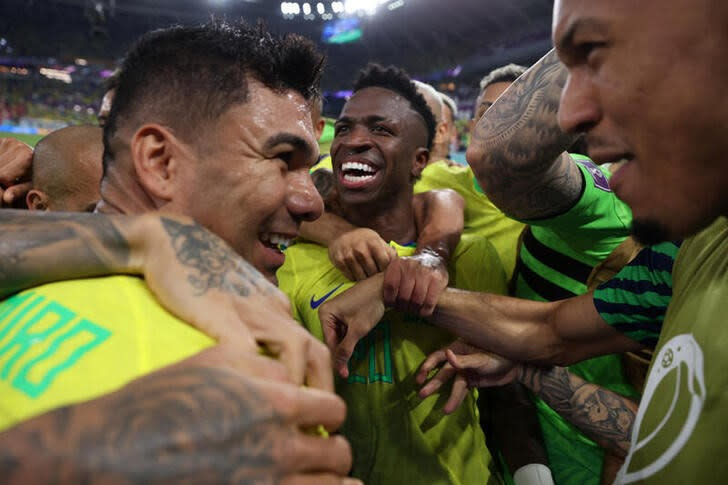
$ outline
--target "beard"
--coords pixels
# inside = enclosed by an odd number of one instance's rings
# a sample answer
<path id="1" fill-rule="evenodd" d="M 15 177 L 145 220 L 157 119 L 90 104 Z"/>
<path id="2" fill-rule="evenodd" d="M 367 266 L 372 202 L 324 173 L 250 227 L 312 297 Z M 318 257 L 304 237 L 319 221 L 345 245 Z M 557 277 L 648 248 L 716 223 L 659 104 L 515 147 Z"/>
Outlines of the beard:
<path id="1" fill-rule="evenodd" d="M 652 219 L 635 219 L 632 221 L 631 230 L 632 236 L 640 243 L 644 245 L 649 246 L 662 242 L 670 240 L 670 233 L 667 227 L 663 224 Z"/>

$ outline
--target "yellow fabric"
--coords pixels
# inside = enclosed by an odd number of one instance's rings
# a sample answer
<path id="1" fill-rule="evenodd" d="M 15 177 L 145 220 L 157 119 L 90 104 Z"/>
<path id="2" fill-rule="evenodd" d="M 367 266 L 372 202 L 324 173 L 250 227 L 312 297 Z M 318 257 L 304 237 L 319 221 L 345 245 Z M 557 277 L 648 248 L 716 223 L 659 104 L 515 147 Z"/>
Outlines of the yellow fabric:
<path id="1" fill-rule="evenodd" d="M 369 484 L 396 484 L 403 485 L 429 483 L 471 484 L 498 481 L 489 471 L 490 457 L 479 422 L 475 393 L 471 393 L 456 412 L 448 416 L 441 412 L 449 392 L 449 385 L 436 395 L 423 400 L 416 395 L 419 388 L 414 381 L 414 374 L 428 354 L 453 341 L 453 336 L 419 318 L 388 310 L 375 329 L 359 343 L 350 362 L 349 380 L 337 379 L 337 391 L 347 403 L 347 420 L 340 432 L 351 441 L 354 457 L 352 475 Z M 280 289 L 291 298 L 294 316 L 313 334 L 323 341 L 318 309 L 320 304 L 354 285 L 330 263 L 326 247 L 303 242 L 286 249 L 286 262 L 277 274 Z M 505 294 L 506 280 L 497 253 L 485 238 L 465 235 L 456 249 L 450 268 L 450 285 L 457 288 Z M 404 247 L 391 243 L 401 257 L 414 253 L 414 246 Z"/>
<path id="2" fill-rule="evenodd" d="M 55 408 L 95 398 L 115 391 L 133 379 L 189 357 L 214 344 L 213 340 L 172 315 L 158 304 L 141 279 L 127 276 L 117 276 L 52 283 L 20 293 L 0 303 L 0 425 L 1 430 Z"/>
<path id="3" fill-rule="evenodd" d="M 465 200 L 465 234 L 473 234 L 486 237 L 494 246 L 502 262 L 508 279 L 510 280 L 515 266 L 519 235 L 524 227 L 522 223 L 509 218 L 495 206 L 480 189 L 471 168 L 466 166 L 452 166 L 443 161 L 430 163 L 423 171 L 421 177 L 414 186 L 414 193 L 420 193 L 435 189 L 449 188 L 459 193 Z"/>

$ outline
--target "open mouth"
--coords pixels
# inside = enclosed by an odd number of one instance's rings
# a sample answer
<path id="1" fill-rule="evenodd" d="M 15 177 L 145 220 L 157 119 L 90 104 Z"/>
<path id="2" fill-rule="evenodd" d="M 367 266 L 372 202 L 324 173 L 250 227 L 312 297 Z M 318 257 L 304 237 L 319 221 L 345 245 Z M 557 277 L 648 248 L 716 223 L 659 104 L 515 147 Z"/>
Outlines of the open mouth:
<path id="1" fill-rule="evenodd" d="M 290 236 L 278 233 L 262 233 L 259 238 L 264 247 L 280 252 L 281 252 L 291 245 L 294 238 Z"/>
<path id="2" fill-rule="evenodd" d="M 341 165 L 340 174 L 340 180 L 343 186 L 347 188 L 362 188 L 367 186 L 374 182 L 379 172 L 378 168 L 370 164 L 362 162 L 346 162 Z"/>

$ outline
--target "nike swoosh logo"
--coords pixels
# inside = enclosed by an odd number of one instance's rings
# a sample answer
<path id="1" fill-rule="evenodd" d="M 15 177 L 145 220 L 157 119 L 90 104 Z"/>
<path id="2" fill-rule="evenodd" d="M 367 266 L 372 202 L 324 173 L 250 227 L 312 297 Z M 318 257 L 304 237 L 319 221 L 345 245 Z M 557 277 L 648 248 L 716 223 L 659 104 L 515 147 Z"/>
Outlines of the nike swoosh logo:
<path id="1" fill-rule="evenodd" d="M 315 309 L 317 308 L 327 299 L 343 285 L 343 283 L 341 283 L 333 289 L 326 293 L 323 297 L 319 299 L 315 299 L 315 295 L 312 295 L 310 302 L 311 309 Z"/>

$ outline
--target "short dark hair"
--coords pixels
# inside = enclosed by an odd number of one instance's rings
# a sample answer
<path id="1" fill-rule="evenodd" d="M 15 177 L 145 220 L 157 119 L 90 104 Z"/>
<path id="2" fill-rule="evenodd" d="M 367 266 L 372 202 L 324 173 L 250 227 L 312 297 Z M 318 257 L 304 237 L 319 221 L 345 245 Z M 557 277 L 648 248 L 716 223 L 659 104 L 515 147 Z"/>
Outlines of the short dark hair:
<path id="1" fill-rule="evenodd" d="M 507 65 L 494 69 L 481 79 L 480 84 L 480 95 L 491 84 L 502 82 L 507 82 L 512 83 L 528 69 L 523 66 L 511 63 Z"/>
<path id="2" fill-rule="evenodd" d="M 427 133 L 427 148 L 431 149 L 435 133 L 436 123 L 435 118 L 432 112 L 424 98 L 419 92 L 406 71 L 395 66 L 384 67 L 378 64 L 370 63 L 361 70 L 355 83 L 353 93 L 368 87 L 378 87 L 390 90 L 402 96 L 408 100 L 413 110 L 420 114 L 424 122 Z"/>
<path id="3" fill-rule="evenodd" d="M 279 38 L 268 32 L 262 23 L 252 27 L 243 21 L 233 22 L 214 20 L 199 26 L 175 26 L 150 32 L 142 36 L 127 54 L 120 67 L 117 91 L 104 133 L 104 174 L 115 156 L 111 142 L 120 124 L 143 115 L 145 122 L 158 122 L 171 126 L 183 137 L 192 137 L 201 131 L 201 123 L 215 120 L 234 105 L 245 103 L 248 97 L 247 80 L 252 77 L 274 91 L 295 90 L 308 101 L 318 95 L 324 59 L 310 40 L 292 33 Z"/>

